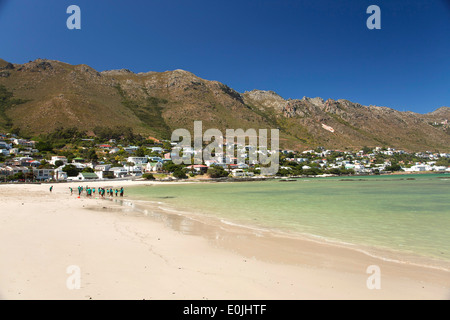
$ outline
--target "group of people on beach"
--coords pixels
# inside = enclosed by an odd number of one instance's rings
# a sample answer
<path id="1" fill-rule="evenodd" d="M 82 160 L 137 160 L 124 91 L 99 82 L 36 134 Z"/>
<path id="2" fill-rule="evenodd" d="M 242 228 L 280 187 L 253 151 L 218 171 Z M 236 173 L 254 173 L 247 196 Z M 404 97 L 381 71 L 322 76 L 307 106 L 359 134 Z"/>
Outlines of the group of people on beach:
<path id="1" fill-rule="evenodd" d="M 106 188 L 100 187 L 97 188 L 98 194 L 99 196 L 103 198 L 104 198 L 106 194 L 107 197 L 114 197 L 115 194 L 116 198 L 119 194 L 122 198 L 124 194 L 124 188 L 122 187 L 119 189 L 114 189 L 110 187 Z M 86 196 L 89 197 L 95 196 L 96 192 L 96 187 L 92 188 L 88 186 L 84 187 L 82 186 L 78 186 L 78 196 L 81 196 L 85 191 Z M 69 187 L 72 196 L 74 190 L 72 187 Z"/>

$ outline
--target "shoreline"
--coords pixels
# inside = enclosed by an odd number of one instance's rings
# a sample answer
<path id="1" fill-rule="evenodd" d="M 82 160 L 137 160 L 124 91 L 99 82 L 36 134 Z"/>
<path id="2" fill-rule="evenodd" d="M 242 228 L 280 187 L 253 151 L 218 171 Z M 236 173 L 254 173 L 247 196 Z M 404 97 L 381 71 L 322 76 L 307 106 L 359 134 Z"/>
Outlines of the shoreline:
<path id="1" fill-rule="evenodd" d="M 194 234 L 186 219 L 173 216 L 167 221 L 158 221 L 109 201 L 71 197 L 68 191 L 69 185 L 56 185 L 52 194 L 45 185 L 0 185 L 0 197 L 4 209 L 0 215 L 0 240 L 3 244 L 0 248 L 0 299 L 235 299 L 448 299 L 450 295 L 450 278 L 448 272 L 384 261 L 344 248 L 304 241 L 293 241 L 269 235 L 252 235 L 232 226 L 225 228 L 217 228 L 207 225 L 197 230 L 201 236 Z M 68 290 L 65 284 L 68 276 L 65 269 L 70 265 L 79 265 L 82 273 L 81 290 Z M 369 265 L 378 265 L 381 270 L 381 290 L 369 290 L 366 285 L 369 275 L 366 270 Z M 137 183 L 120 181 L 121 186 L 131 186 Z M 105 182 L 95 182 L 99 186 L 106 186 Z M 156 184 L 144 181 L 138 184 Z M 179 231 L 173 228 L 173 223 L 178 227 Z"/>
<path id="2" fill-rule="evenodd" d="M 398 171 L 394 172 L 375 174 L 344 174 L 340 175 L 332 174 L 310 175 L 292 176 L 266 176 L 258 177 L 260 176 L 242 178 L 236 177 L 210 178 L 164 179 L 146 180 L 142 178 L 136 178 L 134 179 L 130 178 L 114 179 L 102 180 L 98 179 L 90 180 L 76 180 L 54 181 L 38 181 L 30 182 L 32 181 L 20 182 L 8 182 L 0 181 L 0 185 L 26 185 L 57 184 L 55 185 L 64 184 L 83 184 L 92 182 L 93 183 L 105 183 L 110 182 L 115 184 L 123 182 L 128 183 L 185 183 L 218 182 L 251 182 L 256 181 L 279 180 L 298 179 L 321 178 L 340 177 L 345 178 L 372 177 L 414 175 L 424 175 L 428 174 L 443 175 L 450 175 L 450 172 L 424 171 L 413 172 Z"/>
<path id="3" fill-rule="evenodd" d="M 150 201 L 137 198 L 109 198 L 108 200 L 123 206 L 130 206 L 135 211 L 146 216 L 163 216 L 170 217 L 174 220 L 189 221 L 185 224 L 191 224 L 190 229 L 193 230 L 181 229 L 176 225 L 169 226 L 175 231 L 198 236 L 209 238 L 196 230 L 192 224 L 201 224 L 205 228 L 244 235 L 253 236 L 257 238 L 268 237 L 275 239 L 280 239 L 286 242 L 290 241 L 301 244 L 307 242 L 353 251 L 381 261 L 441 271 L 450 273 L 450 261 L 440 259 L 434 257 L 404 252 L 397 250 L 366 245 L 351 243 L 327 238 L 311 234 L 305 234 L 291 233 L 259 226 L 247 225 L 221 219 L 221 218 L 209 216 L 207 217 L 196 215 L 192 212 L 184 211 L 167 207 L 169 205 L 161 201 Z M 264 260 L 268 260 L 263 255 L 257 258 Z M 166 208 L 160 207 L 165 204 Z M 283 263 L 286 261 L 275 261 Z M 164 218 L 157 218 L 164 221 Z M 420 259 L 422 263 L 418 262 Z"/>

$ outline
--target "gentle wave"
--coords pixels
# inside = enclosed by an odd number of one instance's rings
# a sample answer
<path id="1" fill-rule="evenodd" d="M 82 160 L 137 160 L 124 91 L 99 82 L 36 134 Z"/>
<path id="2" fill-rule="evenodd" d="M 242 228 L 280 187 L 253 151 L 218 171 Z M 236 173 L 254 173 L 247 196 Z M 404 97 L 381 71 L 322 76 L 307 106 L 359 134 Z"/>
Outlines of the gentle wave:
<path id="1" fill-rule="evenodd" d="M 292 239 L 305 240 L 320 244 L 325 244 L 352 250 L 383 261 L 420 267 L 428 268 L 441 271 L 450 272 L 449 268 L 444 267 L 431 264 L 419 263 L 412 261 L 392 258 L 387 255 L 405 255 L 405 253 L 391 251 L 385 248 L 369 247 L 362 248 L 361 245 L 334 239 L 329 238 L 319 235 L 307 233 L 293 232 L 288 232 L 274 228 L 266 228 L 249 224 L 240 223 L 216 217 L 212 215 L 205 216 L 184 210 L 182 211 L 174 208 L 165 202 L 146 200 L 123 200 L 122 205 L 130 207 L 137 212 L 143 213 L 147 216 L 149 210 L 137 207 L 136 203 L 143 205 L 147 208 L 156 208 L 169 214 L 174 214 L 181 217 L 191 219 L 206 224 L 210 223 L 216 226 L 223 228 L 220 224 L 236 227 L 250 232 L 257 236 L 262 236 L 261 233 L 270 234 L 274 236 Z M 379 250 L 384 251 L 385 255 L 374 252 Z M 420 258 L 431 259 L 426 257 L 416 257 Z"/>

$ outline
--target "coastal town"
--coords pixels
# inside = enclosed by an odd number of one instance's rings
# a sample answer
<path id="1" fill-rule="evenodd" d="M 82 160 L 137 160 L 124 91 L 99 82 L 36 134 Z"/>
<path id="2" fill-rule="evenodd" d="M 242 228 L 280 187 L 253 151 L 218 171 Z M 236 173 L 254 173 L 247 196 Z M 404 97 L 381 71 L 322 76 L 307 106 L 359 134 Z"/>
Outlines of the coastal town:
<path id="1" fill-rule="evenodd" d="M 237 157 L 220 156 L 201 164 L 185 165 L 177 165 L 172 162 L 173 148 L 176 144 L 170 141 L 131 135 L 131 139 L 119 137 L 108 139 L 107 135 L 102 138 L 84 137 L 76 133 L 71 136 L 70 128 L 60 133 L 59 140 L 44 139 L 40 141 L 31 140 L 14 133 L 0 133 L 0 182 L 46 182 L 127 179 L 142 179 L 166 181 L 185 179 L 246 178 L 262 178 L 259 163 L 250 163 L 247 157 L 245 162 L 239 162 Z M 321 146 L 314 149 L 301 151 L 287 150 L 279 150 L 279 169 L 276 177 L 286 177 L 344 175 L 366 175 L 399 172 L 415 173 L 422 172 L 450 172 L 450 153 L 444 153 L 427 151 L 412 153 L 388 147 L 365 147 L 357 151 L 328 150 Z M 252 146 L 237 145 L 237 150 L 249 152 Z M 196 152 L 193 148 L 185 148 L 183 152 L 194 157 Z"/>

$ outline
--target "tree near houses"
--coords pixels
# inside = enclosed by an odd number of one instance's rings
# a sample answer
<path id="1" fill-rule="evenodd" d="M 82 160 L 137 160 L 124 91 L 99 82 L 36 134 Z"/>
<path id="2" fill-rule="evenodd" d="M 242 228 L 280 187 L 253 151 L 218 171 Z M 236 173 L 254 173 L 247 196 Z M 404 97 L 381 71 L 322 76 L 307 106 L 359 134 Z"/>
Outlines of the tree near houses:
<path id="1" fill-rule="evenodd" d="M 74 165 L 68 164 L 70 165 L 66 165 L 62 170 L 67 173 L 68 177 L 76 177 L 78 175 L 79 171 Z"/>
<path id="2" fill-rule="evenodd" d="M 208 175 L 212 178 L 217 178 L 226 177 L 230 174 L 222 167 L 218 166 L 211 166 L 207 171 L 207 175 Z"/>
<path id="3" fill-rule="evenodd" d="M 57 167 L 57 168 L 65 164 L 64 163 L 64 162 L 60 160 L 56 160 L 58 161 L 55 161 L 55 167 Z"/>
<path id="4" fill-rule="evenodd" d="M 177 168 L 173 173 L 173 177 L 177 178 L 178 179 L 186 179 L 187 177 L 187 176 L 185 172 L 182 168 Z"/>

